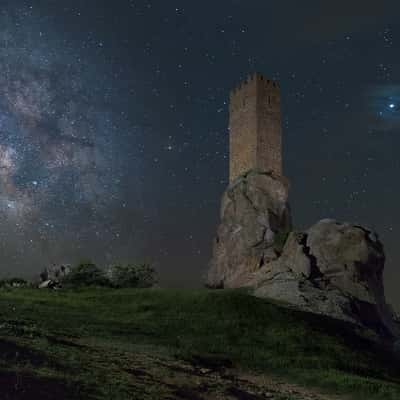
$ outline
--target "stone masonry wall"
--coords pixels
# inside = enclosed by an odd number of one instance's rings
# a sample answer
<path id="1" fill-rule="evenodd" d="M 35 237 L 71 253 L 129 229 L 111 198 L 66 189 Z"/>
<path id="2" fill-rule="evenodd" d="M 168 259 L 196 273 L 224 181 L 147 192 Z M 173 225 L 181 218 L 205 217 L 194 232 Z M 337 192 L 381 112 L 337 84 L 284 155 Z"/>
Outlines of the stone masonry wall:
<path id="1" fill-rule="evenodd" d="M 230 182 L 250 169 L 257 169 L 263 171 L 272 171 L 278 175 L 282 175 L 281 132 L 280 101 L 279 88 L 278 83 L 265 79 L 261 74 L 253 74 L 230 93 L 230 119 L 229 123 L 230 139 Z"/>

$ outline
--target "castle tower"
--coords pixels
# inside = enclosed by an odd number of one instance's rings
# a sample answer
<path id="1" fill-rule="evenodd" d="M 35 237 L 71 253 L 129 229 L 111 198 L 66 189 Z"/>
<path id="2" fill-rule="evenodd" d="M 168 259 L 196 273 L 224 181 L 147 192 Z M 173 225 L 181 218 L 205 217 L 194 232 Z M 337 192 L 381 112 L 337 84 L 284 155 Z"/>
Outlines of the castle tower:
<path id="1" fill-rule="evenodd" d="M 230 92 L 230 118 L 229 122 L 230 138 L 230 183 L 241 174 L 251 169 L 266 171 L 272 170 L 278 176 L 282 176 L 282 137 L 280 103 L 280 91 L 278 83 L 264 78 L 261 74 L 255 73 Z"/>

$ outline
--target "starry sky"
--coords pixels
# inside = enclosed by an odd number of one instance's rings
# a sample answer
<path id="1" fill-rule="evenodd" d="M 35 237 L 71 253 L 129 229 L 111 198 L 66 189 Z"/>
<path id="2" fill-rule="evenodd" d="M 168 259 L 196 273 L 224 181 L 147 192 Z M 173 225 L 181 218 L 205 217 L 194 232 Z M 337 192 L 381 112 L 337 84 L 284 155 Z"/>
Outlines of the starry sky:
<path id="1" fill-rule="evenodd" d="M 400 190 L 398 185 L 400 137 L 400 7 L 397 1 L 339 0 L 334 2 L 281 0 L 153 1 L 0 0 L 0 263 L 2 276 L 35 274 L 50 263 L 74 263 L 89 257 L 101 266 L 119 262 L 153 262 L 164 286 L 199 286 L 206 271 L 216 230 L 221 196 L 228 183 L 228 91 L 254 70 L 281 82 L 284 172 L 291 182 L 290 200 L 295 229 L 305 229 L 326 216 L 375 228 L 384 244 L 387 257 L 385 276 L 387 298 L 400 308 L 399 279 Z"/>

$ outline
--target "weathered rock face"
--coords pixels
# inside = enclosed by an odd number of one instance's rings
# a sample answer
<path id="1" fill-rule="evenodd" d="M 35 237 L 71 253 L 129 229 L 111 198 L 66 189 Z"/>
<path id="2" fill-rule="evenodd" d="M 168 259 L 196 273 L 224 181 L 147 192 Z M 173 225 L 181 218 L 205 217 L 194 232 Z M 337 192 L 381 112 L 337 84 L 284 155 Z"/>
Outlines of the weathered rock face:
<path id="1" fill-rule="evenodd" d="M 260 297 L 266 297 L 284 301 L 304 310 L 323 314 L 371 328 L 380 334 L 388 336 L 397 336 L 399 332 L 390 307 L 386 304 L 382 278 L 385 258 L 382 244 L 379 240 L 377 234 L 361 226 L 338 222 L 331 219 L 320 220 L 306 232 L 291 232 L 285 244 L 281 257 L 262 267 L 255 275 L 251 284 L 255 287 L 254 294 Z"/>
<path id="2" fill-rule="evenodd" d="M 291 232 L 292 226 L 288 198 L 288 184 L 286 180 L 269 172 L 250 171 L 232 182 L 223 195 L 221 206 L 221 222 L 219 226 L 206 283 L 208 287 L 221 288 L 230 288 L 248 286 L 253 289 L 253 295 L 279 300 L 306 311 L 322 314 L 355 323 L 363 327 L 368 327 L 382 336 L 400 338 L 399 324 L 395 322 L 393 312 L 385 300 L 383 281 L 383 273 L 385 258 L 382 244 L 375 233 L 359 225 L 338 222 L 332 219 L 321 220 L 305 232 Z"/>
<path id="3" fill-rule="evenodd" d="M 292 228 L 289 205 L 287 201 L 288 195 L 288 183 L 285 178 L 276 176 L 272 173 L 268 172 L 249 171 L 232 182 L 223 195 L 221 206 L 220 223 L 213 251 L 213 256 L 207 278 L 207 285 L 211 287 L 238 287 L 246 285 L 252 278 L 255 272 L 265 264 L 278 258 L 282 250 L 281 240 Z"/>

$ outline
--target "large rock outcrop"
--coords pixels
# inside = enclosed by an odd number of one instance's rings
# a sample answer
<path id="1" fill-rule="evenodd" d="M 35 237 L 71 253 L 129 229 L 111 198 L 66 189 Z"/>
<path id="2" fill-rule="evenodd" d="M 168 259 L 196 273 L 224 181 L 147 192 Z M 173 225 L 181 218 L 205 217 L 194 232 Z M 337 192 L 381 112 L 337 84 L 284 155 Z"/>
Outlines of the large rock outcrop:
<path id="1" fill-rule="evenodd" d="M 210 287 L 237 287 L 246 285 L 252 278 L 254 273 L 267 263 L 277 258 L 282 250 L 282 239 L 291 230 L 292 226 L 289 206 L 287 202 L 288 194 L 288 183 L 285 178 L 276 176 L 271 172 L 260 172 L 252 170 L 240 176 L 232 182 L 224 193 L 221 204 L 220 223 L 214 245 L 212 258 L 206 284 Z"/>
<path id="2" fill-rule="evenodd" d="M 332 219 L 325 219 L 318 222 L 305 232 L 291 232 L 285 244 L 280 258 L 264 266 L 255 274 L 252 283 L 255 296 L 271 298 L 289 303 L 303 310 L 326 315 L 339 319 L 346 320 L 371 329 L 383 336 L 394 337 L 398 335 L 398 327 L 393 318 L 393 312 L 385 300 L 383 281 L 383 273 L 385 257 L 382 244 L 379 240 L 377 234 L 361 226 L 348 223 L 340 223 Z"/>
<path id="3" fill-rule="evenodd" d="M 331 219 L 325 219 L 318 222 L 305 232 L 293 232 L 288 199 L 288 183 L 286 179 L 269 172 L 249 171 L 232 182 L 223 195 L 221 206 L 221 220 L 214 245 L 212 258 L 206 281 L 207 286 L 215 288 L 231 288 L 248 286 L 256 296 L 279 300 L 303 310 L 322 314 L 370 328 L 379 334 L 388 337 L 399 337 L 398 324 L 394 320 L 392 310 L 385 300 L 383 281 L 383 273 L 385 257 L 382 244 L 376 233 L 359 225 L 347 223 L 341 223 Z"/>

